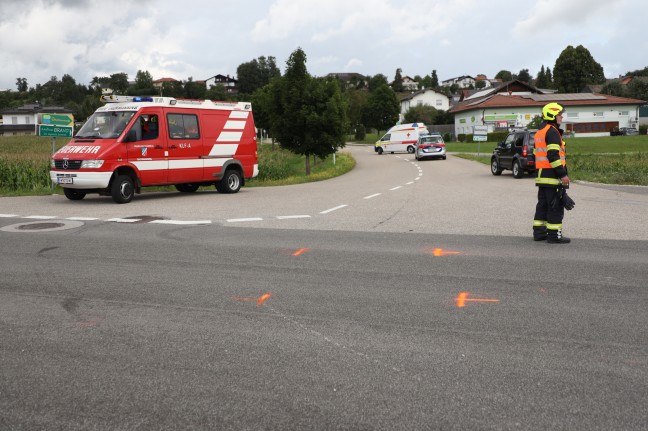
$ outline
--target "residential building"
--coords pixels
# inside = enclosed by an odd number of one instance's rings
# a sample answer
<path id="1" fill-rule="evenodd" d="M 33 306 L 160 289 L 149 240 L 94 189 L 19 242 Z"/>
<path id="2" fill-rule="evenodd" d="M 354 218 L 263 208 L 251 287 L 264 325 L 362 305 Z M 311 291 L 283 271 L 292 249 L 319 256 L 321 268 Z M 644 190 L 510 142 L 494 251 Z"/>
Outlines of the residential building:
<path id="1" fill-rule="evenodd" d="M 404 115 L 409 109 L 413 107 L 427 105 L 439 110 L 447 111 L 450 106 L 449 98 L 445 95 L 437 92 L 431 89 L 423 89 L 404 96 L 400 98 L 401 108 L 401 114 Z"/>
<path id="2" fill-rule="evenodd" d="M 2 123 L 0 126 L 0 136 L 19 135 L 36 135 L 36 126 L 38 122 L 38 115 L 43 113 L 66 114 L 73 114 L 72 110 L 63 107 L 53 106 L 43 106 L 36 102 L 32 104 L 27 104 L 21 107 L 13 108 L 8 108 L 0 111 L 2 118 Z"/>
<path id="3" fill-rule="evenodd" d="M 459 77 L 451 78 L 447 80 L 442 81 L 441 84 L 443 86 L 447 86 L 449 87 L 455 84 L 460 88 L 468 88 L 475 86 L 476 81 L 473 77 L 467 76 L 461 76 Z"/>
<path id="4" fill-rule="evenodd" d="M 536 116 L 541 115 L 541 107 L 550 102 L 557 102 L 565 106 L 566 110 L 562 125 L 565 130 L 578 136 L 609 136 L 610 130 L 616 127 L 638 127 L 640 107 L 647 101 L 614 96 L 597 93 L 546 93 L 526 83 L 515 80 L 502 84 L 495 88 L 479 91 L 462 100 L 449 110 L 455 117 L 455 134 L 472 134 L 474 125 L 487 125 L 489 130 L 525 127 Z"/>
<path id="5" fill-rule="evenodd" d="M 212 77 L 208 78 L 204 81 L 206 88 L 209 89 L 213 86 L 218 85 L 225 86 L 227 93 L 235 93 L 238 81 L 234 78 L 227 75 L 218 74 Z"/>

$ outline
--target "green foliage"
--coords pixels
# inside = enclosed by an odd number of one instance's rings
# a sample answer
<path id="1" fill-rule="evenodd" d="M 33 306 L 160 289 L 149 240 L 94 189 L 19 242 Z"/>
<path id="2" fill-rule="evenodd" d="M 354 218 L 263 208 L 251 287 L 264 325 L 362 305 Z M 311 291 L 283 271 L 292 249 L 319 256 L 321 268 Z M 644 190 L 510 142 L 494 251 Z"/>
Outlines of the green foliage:
<path id="1" fill-rule="evenodd" d="M 404 117 L 405 122 L 409 123 L 420 122 L 429 125 L 437 124 L 436 119 L 438 114 L 438 110 L 430 105 L 420 105 L 411 107 L 405 114 Z"/>
<path id="2" fill-rule="evenodd" d="M 581 45 L 575 48 L 570 45 L 562 51 L 555 63 L 554 70 L 554 83 L 560 92 L 573 93 L 580 92 L 587 84 L 604 84 L 606 80 L 604 75 L 602 66 L 594 60 L 589 51 Z"/>
<path id="3" fill-rule="evenodd" d="M 527 129 L 539 129 L 542 121 L 542 117 L 540 115 L 536 115 L 526 126 Z"/>
<path id="4" fill-rule="evenodd" d="M 366 129 L 364 125 L 360 124 L 358 124 L 355 129 L 354 138 L 357 141 L 363 141 L 366 137 Z"/>
<path id="5" fill-rule="evenodd" d="M 400 104 L 395 93 L 387 84 L 383 84 L 371 93 L 363 110 L 363 122 L 367 127 L 374 128 L 378 130 L 387 130 L 398 121 L 400 109 Z"/>
<path id="6" fill-rule="evenodd" d="M 395 73 L 394 82 L 393 80 L 392 87 L 393 91 L 397 93 L 405 91 L 404 90 L 402 79 L 402 69 L 398 68 Z"/>
<path id="7" fill-rule="evenodd" d="M 496 74 L 494 78 L 502 80 L 502 82 L 507 82 L 513 80 L 513 77 L 511 72 L 506 70 L 501 70 Z"/>
<path id="8" fill-rule="evenodd" d="M 239 93 L 244 94 L 252 94 L 263 87 L 269 84 L 273 78 L 282 76 L 276 64 L 275 57 L 268 57 L 262 56 L 249 62 L 240 64 L 237 69 L 238 89 Z"/>
<path id="9" fill-rule="evenodd" d="M 270 130 L 283 147 L 295 153 L 307 156 L 314 155 L 321 157 L 331 154 L 344 145 L 348 126 L 347 105 L 342 95 L 337 80 L 333 78 L 312 78 L 308 73 L 306 67 L 306 53 L 299 47 L 291 55 L 287 62 L 286 72 L 284 76 L 273 81 L 269 102 L 271 106 L 270 117 Z M 305 157 L 306 174 L 310 174 L 310 157 Z"/>

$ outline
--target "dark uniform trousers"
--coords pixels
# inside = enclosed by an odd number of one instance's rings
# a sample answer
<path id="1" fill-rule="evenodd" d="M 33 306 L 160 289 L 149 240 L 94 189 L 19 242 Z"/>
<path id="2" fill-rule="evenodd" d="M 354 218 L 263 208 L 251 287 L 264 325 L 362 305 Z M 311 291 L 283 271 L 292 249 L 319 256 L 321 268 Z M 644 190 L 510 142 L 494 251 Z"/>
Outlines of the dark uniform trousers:
<path id="1" fill-rule="evenodd" d="M 554 239 L 560 236 L 560 232 L 564 215 L 564 209 L 562 204 L 560 203 L 559 188 L 554 186 L 538 186 L 538 202 L 537 202 L 533 229 L 534 239 L 544 239 L 548 235 Z"/>

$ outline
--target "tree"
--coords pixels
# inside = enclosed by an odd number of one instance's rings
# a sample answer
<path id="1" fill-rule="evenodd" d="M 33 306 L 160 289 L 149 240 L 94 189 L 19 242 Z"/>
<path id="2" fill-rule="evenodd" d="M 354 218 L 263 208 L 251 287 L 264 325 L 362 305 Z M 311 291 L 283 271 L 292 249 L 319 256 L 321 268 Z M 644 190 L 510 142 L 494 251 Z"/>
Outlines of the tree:
<path id="1" fill-rule="evenodd" d="M 542 65 L 541 68 L 536 77 L 535 84 L 536 87 L 541 88 L 550 88 L 548 87 L 548 83 L 547 76 L 545 70 L 544 65 Z"/>
<path id="2" fill-rule="evenodd" d="M 387 84 L 383 84 L 371 93 L 363 110 L 363 124 L 369 127 L 377 129 L 379 131 L 388 129 L 398 121 L 400 110 L 400 104 L 393 90 Z"/>
<path id="3" fill-rule="evenodd" d="M 273 78 L 280 76 L 280 71 L 276 65 L 275 58 L 271 56 L 267 58 L 262 56 L 249 62 L 240 64 L 237 69 L 238 87 L 239 93 L 246 94 L 251 94 L 260 88 L 270 83 Z"/>
<path id="4" fill-rule="evenodd" d="M 554 82 L 556 87 L 560 92 L 573 93 L 580 92 L 587 84 L 604 84 L 606 80 L 604 75 L 602 66 L 594 60 L 589 51 L 581 45 L 575 48 L 570 45 L 562 51 L 555 63 L 554 70 Z"/>
<path id="5" fill-rule="evenodd" d="M 396 93 L 403 92 L 404 90 L 402 76 L 402 70 L 399 68 L 397 68 L 395 74 L 394 80 L 392 84 L 392 88 Z"/>
<path id="6" fill-rule="evenodd" d="M 404 118 L 405 122 L 410 123 L 418 122 L 423 123 L 427 125 L 431 125 L 436 124 L 437 109 L 429 105 L 421 105 L 412 107 L 405 113 Z"/>
<path id="7" fill-rule="evenodd" d="M 184 97 L 190 99 L 195 99 L 200 100 L 205 98 L 206 89 L 204 85 L 195 82 L 192 77 L 189 77 L 187 81 L 184 84 Z"/>
<path id="8" fill-rule="evenodd" d="M 513 77 L 510 71 L 505 70 L 501 70 L 495 75 L 495 79 L 499 79 L 503 82 L 507 82 L 513 80 Z"/>
<path id="9" fill-rule="evenodd" d="M 271 129 L 282 146 L 296 154 L 304 155 L 306 174 L 310 176 L 310 155 L 323 157 L 334 152 L 344 144 L 344 138 L 348 129 L 347 108 L 341 94 L 340 87 L 335 79 L 313 79 L 306 69 L 306 55 L 301 48 L 297 48 L 290 56 L 286 63 L 286 71 L 284 77 L 276 79 L 271 87 L 274 107 L 271 114 Z"/>
<path id="10" fill-rule="evenodd" d="M 116 73 L 111 75 L 110 74 L 109 84 L 109 88 L 112 89 L 115 94 L 120 94 L 125 95 L 129 87 L 128 76 L 126 73 Z"/>
<path id="11" fill-rule="evenodd" d="M 369 92 L 374 92 L 375 90 L 383 85 L 388 85 L 388 80 L 386 76 L 382 74 L 378 74 L 368 78 L 368 88 Z"/>
<path id="12" fill-rule="evenodd" d="M 517 76 L 517 78 L 518 80 L 526 83 L 530 83 L 531 81 L 531 76 L 528 69 L 522 69 Z"/>
<path id="13" fill-rule="evenodd" d="M 24 78 L 17 78 L 16 84 L 18 92 L 25 92 L 28 90 L 28 86 L 27 79 L 23 77 Z"/>
<path id="14" fill-rule="evenodd" d="M 129 89 L 129 93 L 133 95 L 156 95 L 157 91 L 153 84 L 153 79 L 151 74 L 147 71 L 138 70 L 136 75 L 135 82 L 132 88 Z"/>
<path id="15" fill-rule="evenodd" d="M 436 69 L 432 71 L 431 80 L 431 84 L 430 82 L 431 88 L 436 88 L 439 86 L 439 82 Z"/>

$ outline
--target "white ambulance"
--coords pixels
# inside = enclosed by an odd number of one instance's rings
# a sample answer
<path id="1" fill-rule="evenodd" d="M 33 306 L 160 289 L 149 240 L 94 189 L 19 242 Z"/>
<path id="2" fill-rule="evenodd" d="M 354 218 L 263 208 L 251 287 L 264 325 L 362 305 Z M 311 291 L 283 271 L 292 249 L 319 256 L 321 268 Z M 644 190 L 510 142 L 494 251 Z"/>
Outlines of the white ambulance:
<path id="1" fill-rule="evenodd" d="M 427 127 L 422 123 L 409 123 L 407 124 L 400 124 L 393 127 L 375 144 L 375 152 L 382 154 L 385 152 L 395 153 L 393 152 L 406 152 L 412 154 L 414 153 L 420 136 L 424 136 L 429 134 Z"/>
<path id="2" fill-rule="evenodd" d="M 71 200 L 81 200 L 89 193 L 111 196 L 116 203 L 127 203 L 146 186 L 174 185 L 179 192 L 194 193 L 200 186 L 214 185 L 220 193 L 237 193 L 246 180 L 258 176 L 258 156 L 254 122 L 250 102 L 218 102 L 207 100 L 187 100 L 165 97 L 132 97 L 111 95 L 101 97 L 105 104 L 92 115 L 70 142 L 52 156 L 50 175 L 52 181 L 63 188 L 66 197 Z"/>

